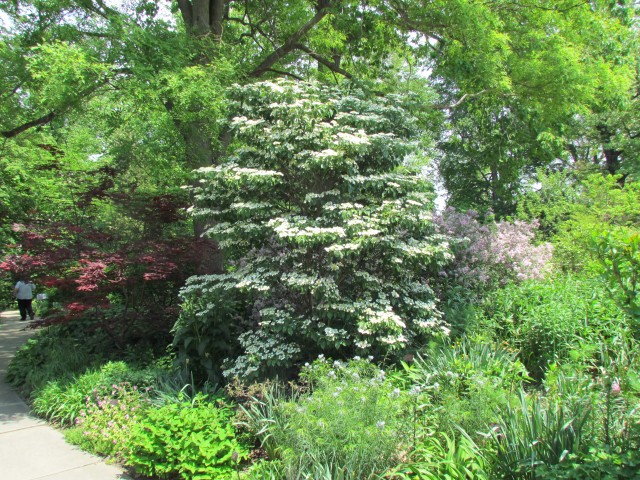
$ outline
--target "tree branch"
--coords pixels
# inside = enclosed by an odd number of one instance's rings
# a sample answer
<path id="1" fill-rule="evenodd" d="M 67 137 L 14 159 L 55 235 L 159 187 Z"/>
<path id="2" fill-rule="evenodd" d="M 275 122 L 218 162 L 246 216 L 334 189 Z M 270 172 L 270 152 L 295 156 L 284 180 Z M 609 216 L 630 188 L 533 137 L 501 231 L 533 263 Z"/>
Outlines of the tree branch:
<path id="1" fill-rule="evenodd" d="M 12 138 L 24 132 L 25 131 L 37 126 L 44 125 L 49 123 L 56 117 L 56 113 L 52 111 L 45 115 L 39 118 L 23 124 L 11 130 L 5 131 L 0 132 L 3 137 L 8 138 Z"/>
<path id="2" fill-rule="evenodd" d="M 306 53 L 317 61 L 331 70 L 349 79 L 353 79 L 353 75 L 348 72 L 337 65 L 336 63 L 329 60 L 314 52 L 309 48 L 301 44 L 296 44 L 294 48 L 302 51 Z"/>
<path id="3" fill-rule="evenodd" d="M 273 65 L 292 51 L 295 47 L 301 38 L 305 35 L 326 16 L 329 12 L 327 8 L 321 8 L 312 18 L 289 37 L 281 46 L 277 48 L 260 63 L 248 76 L 256 78 L 259 77 L 267 71 L 270 70 Z"/>
<path id="4" fill-rule="evenodd" d="M 10 130 L 2 131 L 0 133 L 4 138 L 12 138 L 32 128 L 50 123 L 55 118 L 71 108 L 81 99 L 88 97 L 105 85 L 109 84 L 111 77 L 107 77 L 96 79 L 96 83 L 81 91 L 74 97 L 69 99 L 67 103 L 57 110 L 53 110 L 46 114 L 38 118 L 22 124 Z M 111 70 L 113 74 L 131 73 L 129 69 L 124 68 Z"/>
<path id="5" fill-rule="evenodd" d="M 439 104 L 433 105 L 429 108 L 435 109 L 442 110 L 447 110 L 456 108 L 466 101 L 478 97 L 482 95 L 488 91 L 487 89 L 485 89 L 473 94 L 464 94 L 459 100 L 452 104 Z"/>
<path id="6" fill-rule="evenodd" d="M 275 73 L 279 75 L 288 76 L 293 78 L 299 81 L 304 81 L 304 78 L 292 73 L 271 68 L 268 71 Z"/>

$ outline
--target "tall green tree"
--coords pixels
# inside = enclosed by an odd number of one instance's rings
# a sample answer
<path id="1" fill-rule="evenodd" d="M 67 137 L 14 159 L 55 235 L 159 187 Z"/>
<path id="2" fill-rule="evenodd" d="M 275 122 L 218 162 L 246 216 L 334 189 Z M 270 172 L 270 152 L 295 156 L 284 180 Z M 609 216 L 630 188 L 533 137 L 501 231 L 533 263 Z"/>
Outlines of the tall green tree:
<path id="1" fill-rule="evenodd" d="M 597 139 L 588 132 L 602 132 L 596 116 L 602 118 L 615 107 L 631 113 L 637 72 L 634 26 L 635 5 L 629 2 L 553 0 L 438 0 L 427 2 L 416 0 L 295 0 L 284 2 L 221 0 L 131 1 L 123 4 L 104 0 L 16 0 L 0 4 L 7 19 L 0 36 L 0 134 L 4 140 L 3 162 L 32 173 L 22 164 L 57 149 L 71 155 L 68 143 L 84 125 L 94 137 L 85 144 L 92 151 L 76 149 L 87 160 L 98 158 L 119 172 L 120 185 L 160 192 L 191 181 L 188 175 L 194 169 L 220 166 L 229 152 L 232 129 L 227 93 L 232 85 L 248 86 L 260 80 L 279 78 L 365 85 L 371 97 L 390 97 L 399 92 L 412 92 L 412 103 L 404 105 L 419 119 L 424 148 L 433 147 L 453 199 L 462 206 L 490 206 L 500 214 L 509 214 L 523 177 L 535 166 L 544 166 L 581 149 L 584 144 L 620 148 L 606 131 Z M 200 272 L 226 274 L 230 270 L 213 241 L 206 250 Z M 202 236 L 221 219 L 203 216 L 192 221 L 195 236 Z M 46 220 L 46 207 L 38 207 L 30 214 Z M 609 156 L 627 164 L 626 154 Z"/>

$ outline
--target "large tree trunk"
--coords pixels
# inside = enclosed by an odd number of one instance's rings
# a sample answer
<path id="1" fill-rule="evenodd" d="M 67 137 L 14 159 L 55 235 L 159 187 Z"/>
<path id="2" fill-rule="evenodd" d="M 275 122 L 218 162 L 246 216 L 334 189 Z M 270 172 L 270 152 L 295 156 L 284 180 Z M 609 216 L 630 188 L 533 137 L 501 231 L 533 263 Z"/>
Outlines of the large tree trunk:
<path id="1" fill-rule="evenodd" d="M 611 142 L 612 142 L 614 134 L 607 125 L 597 125 L 597 129 L 600 135 L 600 139 L 602 144 L 602 149 L 605 159 L 605 163 L 604 168 L 609 174 L 614 175 L 619 172 L 621 165 L 621 161 L 622 151 L 613 147 Z M 624 183 L 625 176 L 622 176 L 619 181 L 622 186 Z"/>
<path id="2" fill-rule="evenodd" d="M 224 14 L 228 7 L 227 1 L 223 0 L 178 0 L 178 4 L 184 23 L 191 34 L 198 36 L 212 34 L 218 37 L 222 36 Z"/>
<path id="3" fill-rule="evenodd" d="M 229 8 L 229 2 L 224 0 L 176 0 L 189 35 L 197 37 L 212 35 L 219 41 L 222 39 L 224 18 Z M 224 155 L 228 141 L 228 132 L 222 132 L 219 150 L 209 131 L 203 123 L 194 122 L 190 124 L 177 124 L 185 140 L 187 163 L 194 169 L 215 164 Z M 247 76 L 257 78 L 267 72 L 278 62 L 294 50 L 307 49 L 299 43 L 309 31 L 315 27 L 329 12 L 330 0 L 319 0 L 316 4 L 316 13 L 279 46 L 266 56 L 262 60 Z M 214 241 L 206 239 L 203 235 L 211 225 L 204 220 L 194 221 L 194 234 L 204 243 L 198 274 L 221 273 L 224 269 L 223 254 Z M 199 57 L 194 62 L 201 64 L 211 62 L 215 59 Z M 345 74 L 338 66 L 336 61 L 333 68 L 340 73 Z"/>
<path id="4" fill-rule="evenodd" d="M 223 30 L 224 11 L 228 6 L 226 0 L 178 0 L 178 5 L 187 30 L 193 36 L 200 37 L 212 35 L 220 41 Z M 201 122 L 192 122 L 187 124 L 181 123 L 177 124 L 185 142 L 185 149 L 186 163 L 193 169 L 209 166 L 216 163 L 221 154 L 217 149 L 208 127 Z M 199 257 L 197 273 L 202 275 L 207 274 L 220 273 L 224 272 L 224 264 L 223 255 L 217 243 L 204 235 L 211 224 L 204 219 L 195 219 L 194 224 L 194 235 L 199 241 Z M 205 63 L 214 60 L 200 57 L 196 59 L 196 63 Z"/>

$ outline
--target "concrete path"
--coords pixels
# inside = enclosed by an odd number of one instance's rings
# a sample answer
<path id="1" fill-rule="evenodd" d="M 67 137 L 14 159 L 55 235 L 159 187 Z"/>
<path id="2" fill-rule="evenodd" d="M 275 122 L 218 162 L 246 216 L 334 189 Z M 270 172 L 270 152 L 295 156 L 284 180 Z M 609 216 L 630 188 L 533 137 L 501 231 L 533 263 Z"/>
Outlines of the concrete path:
<path id="1" fill-rule="evenodd" d="M 5 480 L 132 480 L 120 468 L 107 464 L 100 458 L 84 452 L 66 443 L 62 433 L 51 427 L 45 422 L 29 415 L 29 408 L 4 380 L 8 365 L 16 350 L 33 334 L 34 330 L 25 330 L 26 322 L 21 322 L 17 311 L 0 312 L 0 479 Z"/>

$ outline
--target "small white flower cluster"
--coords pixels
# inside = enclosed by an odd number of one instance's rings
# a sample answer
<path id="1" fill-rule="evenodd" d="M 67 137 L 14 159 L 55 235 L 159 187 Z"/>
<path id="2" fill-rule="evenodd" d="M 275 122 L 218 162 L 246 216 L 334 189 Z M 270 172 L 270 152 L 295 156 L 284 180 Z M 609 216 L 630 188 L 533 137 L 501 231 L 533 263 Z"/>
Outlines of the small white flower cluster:
<path id="1" fill-rule="evenodd" d="M 339 132 L 336 136 L 338 140 L 347 143 L 355 145 L 371 145 L 368 137 L 364 130 L 359 130 L 355 135 L 350 133 L 344 132 Z"/>
<path id="2" fill-rule="evenodd" d="M 346 243 L 344 244 L 334 244 L 324 248 L 325 252 L 339 252 L 347 250 L 348 251 L 354 251 L 359 249 L 361 245 L 354 243 Z"/>
<path id="3" fill-rule="evenodd" d="M 318 200 L 322 199 L 327 196 L 339 196 L 341 191 L 334 189 L 330 190 L 319 193 L 310 193 L 306 194 L 305 199 L 305 203 L 309 203 L 314 200 Z"/>
<path id="4" fill-rule="evenodd" d="M 311 152 L 311 155 L 317 158 L 336 157 L 340 155 L 340 153 L 330 148 L 315 152 Z"/>
<path id="5" fill-rule="evenodd" d="M 384 310 L 375 310 L 371 308 L 366 308 L 364 311 L 365 319 L 369 324 L 374 325 L 380 324 L 383 325 L 389 325 L 394 324 L 398 327 L 402 328 L 406 328 L 406 325 L 404 321 L 402 321 L 401 317 L 394 312 L 391 306 L 387 306 Z"/>
<path id="6" fill-rule="evenodd" d="M 274 231 L 280 238 L 303 237 L 312 237 L 321 235 L 325 235 L 341 237 L 345 237 L 345 230 L 341 227 L 325 227 L 327 228 L 308 226 L 300 226 L 292 225 L 286 218 L 277 218 L 269 221 L 267 226 L 272 227 Z"/>
<path id="7" fill-rule="evenodd" d="M 196 170 L 196 172 L 203 175 L 212 174 L 215 176 L 221 176 L 228 179 L 239 180 L 244 176 L 249 177 L 283 177 L 284 175 L 280 172 L 272 170 L 265 170 L 252 168 L 240 167 L 234 164 L 229 164 L 212 167 L 202 167 Z M 199 180 L 204 183 L 207 180 L 203 178 Z"/>
<path id="8" fill-rule="evenodd" d="M 347 331 L 343 329 L 335 329 L 328 327 L 324 328 L 324 333 L 327 338 L 332 341 L 342 341 L 349 336 Z"/>
<path id="9" fill-rule="evenodd" d="M 323 208 L 327 211 L 333 211 L 338 210 L 342 211 L 349 210 L 360 210 L 364 208 L 363 204 L 357 203 L 346 202 L 338 204 L 331 203 L 327 203 Z"/>
<path id="10" fill-rule="evenodd" d="M 235 285 L 235 288 L 240 289 L 250 289 L 263 292 L 270 290 L 270 286 L 264 283 L 264 279 L 257 275 L 251 275 L 246 277 Z"/>
<path id="11" fill-rule="evenodd" d="M 380 337 L 380 341 L 388 345 L 403 344 L 407 343 L 407 338 L 403 335 L 389 335 L 384 337 Z"/>
<path id="12" fill-rule="evenodd" d="M 361 236 L 375 236 L 381 234 L 379 233 L 383 233 L 379 230 L 375 229 L 369 229 L 362 231 L 358 232 L 358 235 Z"/>

